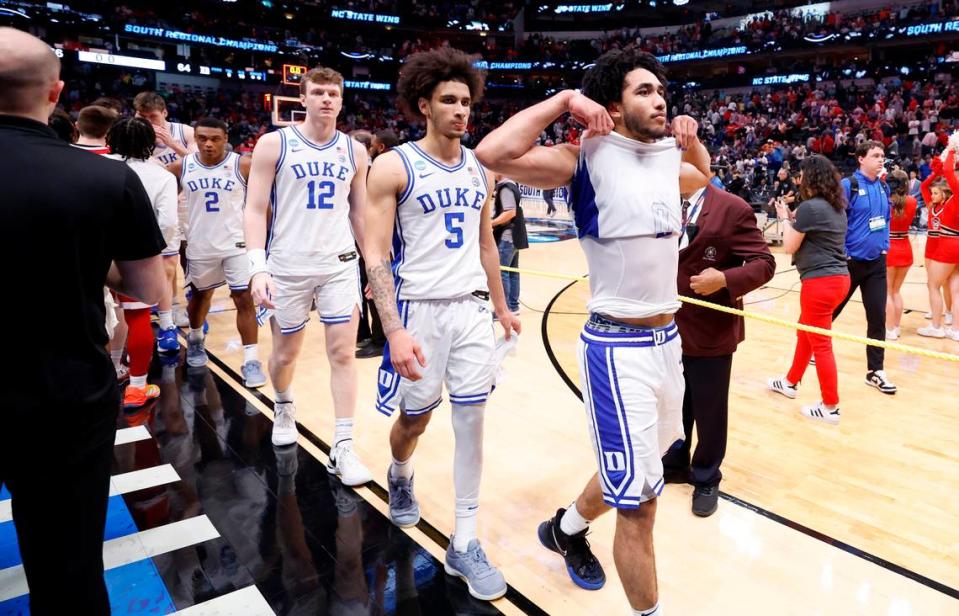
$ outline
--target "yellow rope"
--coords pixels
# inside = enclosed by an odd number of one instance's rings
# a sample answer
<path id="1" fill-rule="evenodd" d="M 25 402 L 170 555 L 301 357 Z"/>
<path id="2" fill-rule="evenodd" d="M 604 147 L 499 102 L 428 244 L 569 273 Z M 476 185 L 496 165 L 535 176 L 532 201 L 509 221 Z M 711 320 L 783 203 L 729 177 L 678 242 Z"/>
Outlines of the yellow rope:
<path id="1" fill-rule="evenodd" d="M 699 306 L 742 317 L 761 321 L 775 325 L 871 346 L 952 362 L 959 362 L 959 355 L 929 350 L 900 343 L 881 341 L 789 321 L 763 314 L 724 306 L 698 299 L 684 296 L 678 296 L 681 302 Z M 542 271 L 516 268 L 501 266 L 501 270 L 542 277 L 575 281 L 587 280 L 587 276 L 579 276 Z"/>

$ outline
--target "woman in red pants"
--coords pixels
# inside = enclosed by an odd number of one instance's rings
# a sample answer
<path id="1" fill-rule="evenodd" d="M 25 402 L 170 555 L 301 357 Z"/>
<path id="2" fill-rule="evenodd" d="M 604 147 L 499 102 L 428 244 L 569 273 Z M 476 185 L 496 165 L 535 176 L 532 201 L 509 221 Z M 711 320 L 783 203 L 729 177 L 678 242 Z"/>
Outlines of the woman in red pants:
<path id="1" fill-rule="evenodd" d="M 903 311 L 903 303 L 901 289 L 909 269 L 913 263 L 913 252 L 909 237 L 909 231 L 917 209 L 917 200 L 908 194 L 908 176 L 902 170 L 891 173 L 887 181 L 891 191 L 892 213 L 889 225 L 890 247 L 886 257 L 887 271 L 886 340 L 895 341 L 900 337 L 900 323 Z"/>
<path id="2" fill-rule="evenodd" d="M 850 286 L 850 279 L 846 263 L 845 238 L 847 227 L 844 192 L 840 184 L 840 175 L 831 162 L 820 154 L 805 158 L 801 166 L 799 197 L 801 202 L 791 217 L 787 206 L 777 206 L 777 212 L 784 225 L 783 245 L 786 252 L 794 255 L 793 262 L 799 272 L 802 283 L 800 297 L 801 311 L 799 323 L 831 330 L 833 311 L 845 298 Z M 837 425 L 840 419 L 837 370 L 830 337 L 797 330 L 797 343 L 791 368 L 785 376 L 768 380 L 769 389 L 790 398 L 796 398 L 798 384 L 814 355 L 822 395 L 822 402 L 801 408 L 803 416 Z"/>

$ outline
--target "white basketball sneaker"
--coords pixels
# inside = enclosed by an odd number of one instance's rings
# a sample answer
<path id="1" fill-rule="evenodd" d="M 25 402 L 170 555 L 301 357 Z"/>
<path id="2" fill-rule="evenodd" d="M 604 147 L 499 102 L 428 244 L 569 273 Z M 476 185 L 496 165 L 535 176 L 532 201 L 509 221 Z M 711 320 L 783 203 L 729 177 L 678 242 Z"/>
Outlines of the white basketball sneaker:
<path id="1" fill-rule="evenodd" d="M 293 444 L 297 441 L 298 434 L 295 421 L 295 408 L 292 402 L 277 402 L 274 407 L 274 423 L 272 433 L 272 445 L 279 447 Z"/>
<path id="2" fill-rule="evenodd" d="M 329 473 L 338 476 L 344 485 L 352 487 L 363 485 L 372 480 L 372 475 L 368 468 L 361 462 L 353 449 L 351 440 L 342 441 L 331 450 L 329 461 L 326 467 Z"/>

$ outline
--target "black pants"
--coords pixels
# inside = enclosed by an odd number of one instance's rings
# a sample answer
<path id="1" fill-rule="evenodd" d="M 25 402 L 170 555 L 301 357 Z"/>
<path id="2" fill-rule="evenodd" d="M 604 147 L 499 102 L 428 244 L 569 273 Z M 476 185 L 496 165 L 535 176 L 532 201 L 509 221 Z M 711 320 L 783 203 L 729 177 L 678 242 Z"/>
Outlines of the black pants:
<path id="1" fill-rule="evenodd" d="M 370 340 L 375 344 L 381 346 L 385 345 L 386 339 L 383 332 L 382 325 L 374 301 L 365 297 L 365 289 L 368 283 L 368 279 L 364 261 L 361 257 L 359 263 L 362 300 L 362 307 L 357 334 L 357 343 L 366 340 Z"/>
<path id="2" fill-rule="evenodd" d="M 834 312 L 832 320 L 836 320 L 857 288 L 860 288 L 867 321 L 867 337 L 879 341 L 885 340 L 886 322 L 887 280 L 886 258 L 884 254 L 879 259 L 868 261 L 851 259 L 847 262 L 851 280 L 849 294 Z M 884 365 L 884 349 L 880 347 L 868 346 L 866 350 L 868 371 L 882 370 Z"/>
<path id="3" fill-rule="evenodd" d="M 30 594 L 30 611 L 36 616 L 48 614 L 109 615 L 110 606 L 104 579 L 103 542 L 118 406 L 118 399 L 108 403 L 92 405 L 54 405 L 25 412 L 15 404 L 0 400 L 0 484 L 6 485 L 12 496 L 12 514 Z"/>
<path id="4" fill-rule="evenodd" d="M 732 355 L 713 357 L 693 357 L 683 355 L 685 391 L 683 406 L 683 418 L 685 439 L 681 447 L 669 450 L 663 459 L 664 469 L 671 473 L 683 473 L 688 471 L 688 480 L 694 485 L 704 487 L 718 486 L 722 478 L 720 467 L 726 453 L 728 420 L 728 398 L 732 361 Z M 695 451 L 690 459 L 692 431 L 695 423 L 697 442 Z"/>

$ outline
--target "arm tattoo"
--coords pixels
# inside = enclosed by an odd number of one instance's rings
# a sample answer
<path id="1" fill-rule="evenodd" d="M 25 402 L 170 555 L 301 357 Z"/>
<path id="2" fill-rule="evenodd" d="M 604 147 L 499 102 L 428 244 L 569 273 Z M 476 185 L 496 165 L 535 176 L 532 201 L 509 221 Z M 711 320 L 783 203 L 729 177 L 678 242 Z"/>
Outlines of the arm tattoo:
<path id="1" fill-rule="evenodd" d="M 378 264 L 371 264 L 367 269 L 368 278 L 372 287 L 373 299 L 380 316 L 384 335 L 388 335 L 395 331 L 404 328 L 398 312 L 395 294 L 395 288 L 390 265 L 388 259 L 384 259 Z"/>

